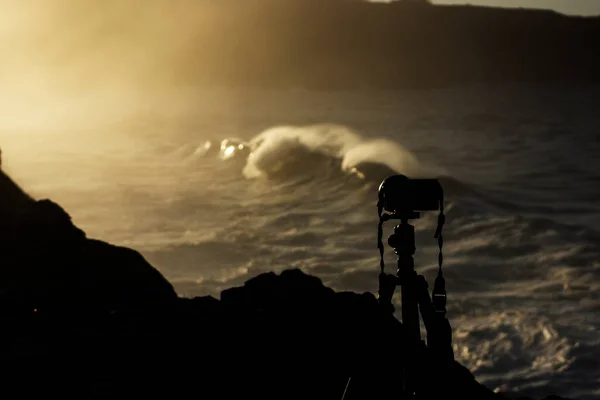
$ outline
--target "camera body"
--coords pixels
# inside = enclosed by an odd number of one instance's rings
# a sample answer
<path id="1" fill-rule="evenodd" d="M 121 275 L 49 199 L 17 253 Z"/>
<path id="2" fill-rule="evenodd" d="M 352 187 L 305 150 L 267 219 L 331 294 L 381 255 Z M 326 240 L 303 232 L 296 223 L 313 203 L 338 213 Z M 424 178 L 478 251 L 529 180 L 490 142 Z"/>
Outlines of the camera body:
<path id="1" fill-rule="evenodd" d="M 411 179 L 402 175 L 394 175 L 385 179 L 379 186 L 378 192 L 380 204 L 385 211 L 396 214 L 405 214 L 420 211 L 436 211 L 440 210 L 443 197 L 443 190 L 441 185 L 437 179 Z"/>

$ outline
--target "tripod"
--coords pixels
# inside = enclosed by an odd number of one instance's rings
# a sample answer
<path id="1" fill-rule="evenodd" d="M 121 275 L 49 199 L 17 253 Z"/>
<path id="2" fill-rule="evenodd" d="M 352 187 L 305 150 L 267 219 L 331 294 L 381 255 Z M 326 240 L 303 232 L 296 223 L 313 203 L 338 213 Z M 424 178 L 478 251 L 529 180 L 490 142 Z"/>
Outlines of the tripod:
<path id="1" fill-rule="evenodd" d="M 446 300 L 445 281 L 442 274 L 443 257 L 442 253 L 443 241 L 442 230 L 445 222 L 443 190 L 437 179 L 410 179 L 402 175 L 394 175 L 384 180 L 379 187 L 377 208 L 379 217 L 377 246 L 380 254 L 379 297 L 380 309 L 386 317 L 398 324 L 394 316 L 394 308 L 392 300 L 396 286 L 401 286 L 402 318 L 401 335 L 398 341 L 403 352 L 401 397 L 405 399 L 412 398 L 438 398 L 444 395 L 444 386 L 452 380 L 449 374 L 454 365 L 451 328 L 446 316 Z M 431 297 L 429 293 L 427 281 L 415 272 L 413 256 L 416 252 L 414 227 L 408 221 L 420 218 L 420 213 L 414 210 L 427 211 L 439 211 L 437 228 L 434 236 L 437 240 L 439 249 L 438 262 L 439 267 Z M 395 227 L 394 232 L 388 239 L 388 244 L 393 248 L 397 258 L 398 267 L 395 275 L 385 273 L 383 234 L 383 223 L 393 219 L 400 220 L 400 224 Z M 427 342 L 421 339 L 420 313 L 427 333 Z M 344 400 L 350 383 L 350 377 L 343 396 Z M 432 376 L 436 378 L 436 384 L 431 384 Z"/>
<path id="2" fill-rule="evenodd" d="M 381 263 L 379 298 L 380 305 L 393 313 L 392 297 L 396 286 L 401 286 L 402 318 L 404 333 L 402 340 L 405 357 L 403 365 L 403 398 L 412 398 L 420 392 L 423 387 L 419 382 L 425 372 L 422 368 L 423 360 L 432 361 L 428 374 L 439 368 L 439 372 L 454 360 L 450 325 L 446 317 L 446 301 L 445 282 L 441 272 L 442 258 L 442 243 L 441 228 L 444 222 L 444 217 L 441 213 L 436 234 L 440 248 L 438 277 L 435 282 L 432 299 L 429 294 L 428 285 L 424 277 L 415 272 L 413 256 L 416 250 L 414 228 L 408 220 L 421 218 L 419 213 L 411 211 L 407 212 L 382 215 L 381 225 L 385 220 L 398 219 L 402 222 L 394 228 L 394 233 L 388 237 L 388 243 L 397 256 L 397 271 L 396 276 L 384 273 L 382 256 Z M 427 334 L 427 346 L 421 336 L 419 312 L 422 318 Z M 382 231 L 380 227 L 380 250 L 383 256 L 383 247 L 381 241 Z"/>

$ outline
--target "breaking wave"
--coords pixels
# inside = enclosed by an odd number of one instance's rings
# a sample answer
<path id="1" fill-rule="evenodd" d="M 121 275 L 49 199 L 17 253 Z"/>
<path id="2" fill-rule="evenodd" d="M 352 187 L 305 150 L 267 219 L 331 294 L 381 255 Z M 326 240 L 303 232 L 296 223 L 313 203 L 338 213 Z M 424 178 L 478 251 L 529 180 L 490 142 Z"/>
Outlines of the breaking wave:
<path id="1" fill-rule="evenodd" d="M 189 146 L 176 152 L 180 155 L 184 152 L 191 158 L 204 157 L 216 157 L 219 161 L 226 162 L 236 167 L 246 179 L 292 180 L 297 179 L 338 179 L 343 176 L 364 182 L 377 184 L 390 175 L 401 174 L 414 178 L 438 178 L 446 189 L 454 193 L 463 193 L 470 190 L 468 185 L 446 175 L 443 169 L 422 163 L 409 151 L 397 142 L 385 138 L 366 139 L 356 132 L 346 127 L 332 124 L 322 124 L 304 127 L 294 126 L 283 126 L 271 128 L 264 131 L 247 141 L 237 138 L 225 138 L 220 142 L 210 141 L 199 147 Z"/>

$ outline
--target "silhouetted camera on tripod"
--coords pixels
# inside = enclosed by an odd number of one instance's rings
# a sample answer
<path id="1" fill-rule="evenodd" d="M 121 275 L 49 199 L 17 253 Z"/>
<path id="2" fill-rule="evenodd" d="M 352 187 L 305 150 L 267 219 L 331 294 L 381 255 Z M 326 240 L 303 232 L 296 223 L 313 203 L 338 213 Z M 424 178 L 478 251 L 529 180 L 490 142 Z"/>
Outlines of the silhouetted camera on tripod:
<path id="1" fill-rule="evenodd" d="M 396 286 L 401 286 L 402 306 L 402 337 L 397 339 L 403 348 L 402 376 L 401 399 L 426 398 L 440 398 L 432 395 L 442 388 L 431 384 L 431 377 L 438 378 L 451 368 L 454 362 L 451 327 L 446 317 L 446 298 L 445 281 L 442 274 L 443 257 L 442 252 L 443 242 L 442 231 L 445 221 L 443 188 L 437 179 L 411 179 L 402 175 L 393 175 L 384 180 L 380 185 L 378 191 L 378 246 L 380 254 L 379 303 L 382 310 L 391 314 L 395 311 L 392 300 Z M 420 211 L 439 211 L 437 228 L 434 237 L 438 240 L 439 252 L 438 261 L 439 269 L 431 297 L 424 276 L 416 274 L 413 256 L 416 250 L 414 228 L 408 221 L 420 218 Z M 385 273 L 383 234 L 383 223 L 393 219 L 400 220 L 400 224 L 394 227 L 394 232 L 388 239 L 388 244 L 393 248 L 398 260 L 398 267 L 396 275 Z M 420 313 L 427 332 L 427 342 L 421 340 Z M 352 378 L 347 383 L 342 400 L 346 399 Z"/>
<path id="2" fill-rule="evenodd" d="M 446 316 L 446 298 L 445 281 L 442 274 L 442 265 L 443 261 L 442 250 L 443 243 L 442 230 L 445 220 L 443 209 L 443 188 L 437 179 L 413 179 L 400 175 L 395 175 L 383 180 L 378 191 L 378 246 L 380 253 L 379 301 L 382 307 L 393 312 L 392 299 L 396 286 L 401 286 L 402 308 L 402 321 L 405 333 L 403 339 L 406 357 L 404 364 L 403 393 L 409 397 L 418 393 L 424 386 L 419 384 L 420 376 L 423 372 L 418 366 L 422 357 L 422 350 L 426 349 L 432 360 L 441 367 L 453 361 L 451 330 Z M 431 298 L 427 283 L 424 277 L 415 273 L 413 256 L 416 250 L 414 228 L 408 221 L 420 218 L 419 211 L 439 211 L 438 224 L 434 237 L 438 240 L 439 251 L 438 262 L 439 268 Z M 394 228 L 394 233 L 388 237 L 388 244 L 393 248 L 398 260 L 398 267 L 396 275 L 385 273 L 383 237 L 383 222 L 393 219 L 400 220 L 400 224 Z M 427 332 L 427 344 L 421 338 L 419 311 Z"/>

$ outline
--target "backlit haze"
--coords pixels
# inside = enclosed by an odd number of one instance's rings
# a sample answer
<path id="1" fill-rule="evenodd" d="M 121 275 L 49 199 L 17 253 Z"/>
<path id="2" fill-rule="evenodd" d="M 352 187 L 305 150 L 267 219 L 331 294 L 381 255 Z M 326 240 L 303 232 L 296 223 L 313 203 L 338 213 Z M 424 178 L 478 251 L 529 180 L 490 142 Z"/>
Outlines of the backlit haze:
<path id="1" fill-rule="evenodd" d="M 184 296 L 215 295 L 262 272 L 298 267 L 337 290 L 376 291 L 379 263 L 376 245 L 378 171 L 441 178 L 447 202 L 444 253 L 449 318 L 453 328 L 455 356 L 489 387 L 500 391 L 519 391 L 538 399 L 553 393 L 579 400 L 599 398 L 600 354 L 600 214 L 598 207 L 600 172 L 598 23 L 590 18 L 565 18 L 549 12 L 502 12 L 452 7 L 392 7 L 339 0 L 0 0 L 0 140 L 3 168 L 35 198 L 49 198 L 61 204 L 88 236 L 138 249 Z M 416 268 L 432 283 L 437 270 L 436 213 L 426 213 L 414 224 L 417 231 Z M 599 14 L 600 1 L 470 0 L 472 4 L 551 8 L 573 14 Z M 216 143 L 233 136 L 253 151 L 230 162 L 203 153 L 207 139 Z M 360 180 L 348 172 L 363 163 L 377 178 Z M 393 272 L 394 253 L 386 247 L 387 272 Z"/>

